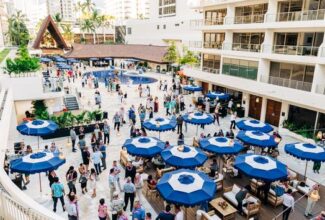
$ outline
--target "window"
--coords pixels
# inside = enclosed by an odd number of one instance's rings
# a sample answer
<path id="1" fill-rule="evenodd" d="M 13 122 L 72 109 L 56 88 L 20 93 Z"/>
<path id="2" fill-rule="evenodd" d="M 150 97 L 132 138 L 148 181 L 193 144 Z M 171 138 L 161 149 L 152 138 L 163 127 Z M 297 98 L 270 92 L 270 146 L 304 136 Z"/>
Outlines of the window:
<path id="1" fill-rule="evenodd" d="M 160 0 L 159 3 L 159 16 L 163 17 L 164 16 L 175 16 L 176 12 L 176 0 Z"/>
<path id="2" fill-rule="evenodd" d="M 132 34 L 132 30 L 131 27 L 128 27 L 127 30 L 127 34 L 130 35 Z"/>
<path id="3" fill-rule="evenodd" d="M 159 30 L 160 26 L 158 24 L 157 26 L 157 30 Z"/>
<path id="4" fill-rule="evenodd" d="M 257 61 L 242 60 L 238 59 L 227 58 L 223 58 L 222 74 L 229 75 L 243 78 L 255 80 L 257 79 L 258 63 Z"/>
<path id="5" fill-rule="evenodd" d="M 166 25 L 163 25 L 163 29 L 166 29 Z"/>
<path id="6" fill-rule="evenodd" d="M 175 24 L 176 27 L 180 26 L 178 22 L 177 24 Z"/>

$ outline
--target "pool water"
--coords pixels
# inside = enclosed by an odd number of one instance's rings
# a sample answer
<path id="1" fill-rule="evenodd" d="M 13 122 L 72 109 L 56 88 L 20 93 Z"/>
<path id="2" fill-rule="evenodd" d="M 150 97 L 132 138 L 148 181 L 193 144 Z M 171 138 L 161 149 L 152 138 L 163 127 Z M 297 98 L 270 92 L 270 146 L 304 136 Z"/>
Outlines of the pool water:
<path id="1" fill-rule="evenodd" d="M 156 79 L 146 76 L 142 76 L 135 73 L 124 71 L 120 71 L 117 76 L 122 84 L 128 84 L 130 81 L 131 79 L 132 84 L 136 85 L 141 84 L 150 84 L 158 81 Z M 94 71 L 85 73 L 87 76 L 92 74 L 94 76 L 101 82 L 105 82 L 105 78 L 113 78 L 117 75 L 115 74 L 114 75 L 114 70 L 101 70 L 97 71 Z"/>

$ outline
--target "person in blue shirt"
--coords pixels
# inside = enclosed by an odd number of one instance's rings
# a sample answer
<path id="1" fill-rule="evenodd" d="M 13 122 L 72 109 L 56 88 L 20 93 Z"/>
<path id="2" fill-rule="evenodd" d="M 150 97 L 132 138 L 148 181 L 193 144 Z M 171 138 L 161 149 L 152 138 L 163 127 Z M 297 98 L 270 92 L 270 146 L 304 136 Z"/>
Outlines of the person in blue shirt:
<path id="1" fill-rule="evenodd" d="M 103 141 L 104 140 L 100 140 L 99 150 L 102 154 L 101 160 L 102 164 L 103 170 L 106 170 L 107 169 L 106 162 L 106 146 Z"/>
<path id="2" fill-rule="evenodd" d="M 60 199 L 63 211 L 65 211 L 65 206 L 64 197 L 65 191 L 64 193 L 64 188 L 63 184 L 59 182 L 59 178 L 57 177 L 55 177 L 54 180 L 54 182 L 51 187 L 52 193 L 53 202 L 54 204 L 53 211 L 56 212 L 56 208 L 58 199 Z"/>
<path id="3" fill-rule="evenodd" d="M 143 128 L 143 123 L 145 119 L 146 113 L 145 115 L 145 111 L 141 111 L 139 115 L 141 124 L 141 128 Z"/>
<path id="4" fill-rule="evenodd" d="M 174 220 L 175 216 L 172 212 L 171 214 L 171 209 L 170 205 L 166 205 L 166 207 L 164 211 L 160 212 L 156 219 L 157 220 Z"/>
<path id="5" fill-rule="evenodd" d="M 131 120 L 134 125 L 136 122 L 136 115 L 134 110 L 131 106 L 128 112 L 128 115 L 130 122 Z"/>
<path id="6" fill-rule="evenodd" d="M 134 208 L 132 212 L 132 220 L 145 220 L 145 211 L 143 207 L 142 208 L 141 204 L 139 200 L 136 200 L 134 206 Z"/>

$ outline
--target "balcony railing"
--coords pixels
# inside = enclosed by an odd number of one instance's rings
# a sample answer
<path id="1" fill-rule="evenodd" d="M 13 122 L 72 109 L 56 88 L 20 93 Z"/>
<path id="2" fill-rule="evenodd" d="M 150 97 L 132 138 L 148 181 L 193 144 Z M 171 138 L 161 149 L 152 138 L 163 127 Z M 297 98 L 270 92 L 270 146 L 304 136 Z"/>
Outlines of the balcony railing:
<path id="1" fill-rule="evenodd" d="M 311 46 L 303 46 L 285 45 L 273 45 L 272 50 L 273 53 L 290 55 L 309 56 L 317 56 L 318 54 L 319 47 Z"/>
<path id="2" fill-rule="evenodd" d="M 202 41 L 189 41 L 189 47 L 192 48 L 202 48 Z"/>
<path id="3" fill-rule="evenodd" d="M 264 14 L 257 14 L 255 15 L 240 16 L 232 17 L 226 17 L 225 20 L 225 24 L 242 24 L 259 23 L 263 23 L 264 21 Z"/>
<path id="4" fill-rule="evenodd" d="M 261 44 L 250 44 L 234 43 L 224 43 L 223 45 L 223 49 L 226 50 L 242 51 L 253 52 L 260 52 L 261 50 Z"/>
<path id="5" fill-rule="evenodd" d="M 270 84 L 277 85 L 279 86 L 291 88 L 301 90 L 307 91 L 311 91 L 312 85 L 312 83 L 295 80 L 286 79 L 278 77 L 274 77 L 270 76 L 268 82 Z"/>
<path id="6" fill-rule="evenodd" d="M 220 18 L 212 19 L 205 19 L 204 24 L 207 25 L 223 25 L 224 23 L 224 17 Z"/>
<path id="7" fill-rule="evenodd" d="M 195 29 L 199 28 L 203 26 L 204 20 L 202 19 L 196 19 L 194 20 L 190 20 L 190 27 L 191 29 Z"/>
<path id="8" fill-rule="evenodd" d="M 274 21 L 282 22 L 301 21 L 320 20 L 324 20 L 325 16 L 325 9 L 322 9 L 318 10 L 311 10 L 303 11 L 289 12 L 285 12 L 274 14 L 267 14 L 266 17 L 266 21 L 269 22 L 276 22 Z"/>
<path id="9" fill-rule="evenodd" d="M 204 42 L 203 47 L 206 48 L 211 48 L 222 49 L 222 46 L 223 42 Z"/>
<path id="10" fill-rule="evenodd" d="M 219 74 L 220 73 L 220 69 L 217 69 L 209 67 L 204 67 L 203 65 L 202 71 L 211 73 L 215 74 Z"/>

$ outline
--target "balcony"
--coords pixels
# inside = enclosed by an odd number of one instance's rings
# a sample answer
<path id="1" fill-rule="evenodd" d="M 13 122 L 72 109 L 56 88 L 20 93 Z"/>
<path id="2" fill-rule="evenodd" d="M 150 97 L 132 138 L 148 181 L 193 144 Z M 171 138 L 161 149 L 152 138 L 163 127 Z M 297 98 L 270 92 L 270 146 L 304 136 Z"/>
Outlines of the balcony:
<path id="1" fill-rule="evenodd" d="M 318 55 L 319 47 L 311 46 L 303 46 L 285 45 L 273 45 L 272 47 L 272 51 L 273 53 L 289 55 L 304 56 L 316 56 Z"/>
<path id="2" fill-rule="evenodd" d="M 219 74 L 220 73 L 220 69 L 217 69 L 209 67 L 204 67 L 203 65 L 202 70 L 202 71 L 211 73 L 215 74 Z"/>
<path id="3" fill-rule="evenodd" d="M 240 51 L 253 52 L 260 52 L 261 50 L 261 44 L 250 44 L 234 43 L 224 43 L 223 45 L 223 49 L 226 50 Z"/>
<path id="4" fill-rule="evenodd" d="M 204 25 L 210 26 L 213 25 L 223 25 L 224 23 L 224 16 L 223 18 L 209 19 L 205 19 L 204 21 Z"/>
<path id="5" fill-rule="evenodd" d="M 240 16 L 232 17 L 226 17 L 225 20 L 225 24 L 244 24 L 259 23 L 263 23 L 264 21 L 264 14 L 257 14 L 255 15 Z"/>
<path id="6" fill-rule="evenodd" d="M 202 48 L 202 41 L 189 41 L 189 47 L 192 48 Z"/>
<path id="7" fill-rule="evenodd" d="M 320 20 L 324 20 L 325 18 L 325 9 L 321 9 L 319 10 L 312 10 L 302 11 L 290 12 L 286 12 L 274 14 L 267 14 L 266 17 L 266 21 L 269 22 L 276 22 L 274 21 L 281 22 L 286 22 L 301 21 Z"/>
<path id="8" fill-rule="evenodd" d="M 209 48 L 222 49 L 222 46 L 223 42 L 211 42 L 207 41 L 209 42 L 204 42 L 203 47 L 205 48 Z"/>
<path id="9" fill-rule="evenodd" d="M 274 77 L 270 76 L 268 82 L 270 84 L 277 85 L 279 86 L 291 88 L 306 91 L 311 91 L 312 85 L 312 83 L 300 81 L 287 79 L 278 77 Z"/>

